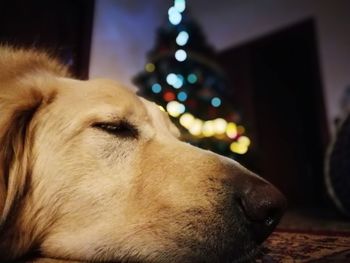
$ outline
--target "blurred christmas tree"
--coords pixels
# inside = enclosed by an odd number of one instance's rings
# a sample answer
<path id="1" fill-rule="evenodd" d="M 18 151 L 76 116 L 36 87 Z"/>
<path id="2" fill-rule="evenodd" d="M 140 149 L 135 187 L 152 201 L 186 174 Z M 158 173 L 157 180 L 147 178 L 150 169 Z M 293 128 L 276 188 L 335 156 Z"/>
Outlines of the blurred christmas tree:
<path id="1" fill-rule="evenodd" d="M 245 154 L 250 144 L 249 138 L 244 135 L 245 131 L 244 127 L 238 124 L 241 117 L 231 104 L 225 100 L 227 96 L 227 85 L 225 75 L 215 61 L 216 57 L 214 49 L 208 44 L 200 28 L 190 17 L 186 9 L 186 0 L 175 0 L 174 5 L 169 8 L 167 22 L 157 31 L 157 39 L 154 49 L 148 53 L 148 62 L 145 66 L 145 71 L 137 75 L 134 79 L 134 83 L 139 87 L 141 95 L 155 102 L 165 109 L 182 132 L 184 140 L 203 148 L 232 157 L 237 154 Z"/>

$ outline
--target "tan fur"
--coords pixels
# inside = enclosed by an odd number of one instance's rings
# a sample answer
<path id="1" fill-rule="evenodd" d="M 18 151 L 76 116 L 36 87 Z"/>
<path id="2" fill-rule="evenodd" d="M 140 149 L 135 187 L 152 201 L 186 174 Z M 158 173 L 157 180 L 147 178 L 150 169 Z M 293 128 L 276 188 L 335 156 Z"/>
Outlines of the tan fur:
<path id="1" fill-rule="evenodd" d="M 44 54 L 2 47 L 0 53 L 0 255 L 0 261 L 21 259 L 34 251 L 40 251 L 38 262 L 58 262 L 62 260 L 126 262 L 192 262 L 211 259 L 216 263 L 221 252 L 233 247 L 236 251 L 235 258 L 250 252 L 254 246 L 243 227 L 239 218 L 229 208 L 231 194 L 235 191 L 234 182 L 241 182 L 240 175 L 256 177 L 236 162 L 207 151 L 199 149 L 178 140 L 179 133 L 167 116 L 152 103 L 140 98 L 117 83 L 109 80 L 99 80 L 81 81 L 68 78 L 64 67 Z M 132 124 L 138 131 L 137 137 L 112 135 L 93 126 L 97 123 L 117 123 L 122 120 Z M 231 221 L 225 224 L 228 217 Z"/>

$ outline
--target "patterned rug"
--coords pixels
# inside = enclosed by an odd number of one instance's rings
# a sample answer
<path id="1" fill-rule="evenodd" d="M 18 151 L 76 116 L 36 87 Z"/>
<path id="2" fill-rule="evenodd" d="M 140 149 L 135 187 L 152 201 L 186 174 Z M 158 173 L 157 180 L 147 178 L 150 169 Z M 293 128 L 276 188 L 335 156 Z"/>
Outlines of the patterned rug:
<path id="1" fill-rule="evenodd" d="M 282 262 L 291 263 L 298 262 L 302 263 L 306 262 L 315 263 L 329 263 L 333 262 L 342 263 L 350 263 L 350 233 L 334 234 L 322 234 L 298 233 L 286 231 L 277 231 L 270 236 L 268 240 L 264 243 L 261 254 L 256 261 L 259 263 L 273 263 Z"/>

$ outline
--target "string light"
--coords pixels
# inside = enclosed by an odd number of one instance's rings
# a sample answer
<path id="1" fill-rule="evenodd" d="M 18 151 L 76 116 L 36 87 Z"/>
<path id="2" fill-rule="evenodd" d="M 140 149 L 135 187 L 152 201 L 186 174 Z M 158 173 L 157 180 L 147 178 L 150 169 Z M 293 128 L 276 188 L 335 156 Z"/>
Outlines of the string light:
<path id="1" fill-rule="evenodd" d="M 164 93 L 163 97 L 165 101 L 171 101 L 175 99 L 175 94 L 173 92 L 169 91 L 168 91 Z"/>
<path id="2" fill-rule="evenodd" d="M 153 84 L 151 88 L 152 90 L 152 92 L 156 93 L 160 93 L 162 89 L 161 85 L 157 83 Z"/>
<path id="3" fill-rule="evenodd" d="M 210 137 L 214 135 L 215 133 L 215 129 L 214 122 L 212 121 L 205 121 L 202 128 L 202 134 L 206 137 Z"/>
<path id="4" fill-rule="evenodd" d="M 166 82 L 170 85 L 174 85 L 178 79 L 179 78 L 175 75 L 177 74 L 171 73 L 169 74 L 168 74 L 166 78 Z"/>
<path id="5" fill-rule="evenodd" d="M 202 130 L 203 122 L 199 119 L 194 119 L 194 120 L 189 128 L 189 132 L 193 135 L 195 136 L 199 136 L 201 134 Z"/>
<path id="6" fill-rule="evenodd" d="M 240 154 L 244 154 L 248 151 L 248 147 L 245 145 L 238 142 L 234 142 L 230 144 L 230 150 L 235 153 Z"/>
<path id="7" fill-rule="evenodd" d="M 152 63 L 148 63 L 145 65 L 145 69 L 146 71 L 151 73 L 152 72 L 155 70 L 155 65 Z"/>
<path id="8" fill-rule="evenodd" d="M 170 23 L 174 25 L 178 25 L 181 21 L 182 20 L 182 16 L 180 12 L 174 7 L 170 7 L 168 11 L 168 18 Z"/>
<path id="9" fill-rule="evenodd" d="M 179 46 L 183 46 L 187 44 L 185 43 L 187 43 L 189 38 L 189 34 L 185 31 L 181 31 L 176 38 L 176 42 Z"/>
<path id="10" fill-rule="evenodd" d="M 233 139 L 237 137 L 237 125 L 234 123 L 231 122 L 227 124 L 226 130 L 226 134 L 229 138 Z"/>
<path id="11" fill-rule="evenodd" d="M 227 121 L 222 118 L 218 118 L 214 120 L 214 129 L 216 134 L 224 134 L 226 130 L 228 123 L 227 125 Z"/>
<path id="12" fill-rule="evenodd" d="M 197 76 L 194 74 L 192 73 L 188 75 L 187 78 L 188 82 L 192 84 L 196 83 L 197 81 Z"/>
<path id="13" fill-rule="evenodd" d="M 238 142 L 242 144 L 247 146 L 248 147 L 251 143 L 250 139 L 249 138 L 245 136 L 242 136 L 238 138 Z"/>
<path id="14" fill-rule="evenodd" d="M 237 131 L 237 127 L 235 123 L 231 122 L 227 123 L 226 119 L 220 118 L 216 118 L 218 119 L 204 121 L 198 118 L 195 118 L 192 114 L 188 113 L 184 113 L 182 116 L 175 114 L 180 117 L 179 121 L 181 125 L 189 131 L 192 135 L 197 136 L 211 137 L 216 135 L 220 135 L 225 133 L 230 139 L 234 139 L 238 137 Z M 233 153 L 241 154 L 245 154 L 248 150 L 251 143 L 250 139 L 246 136 L 240 136 L 237 140 L 231 143 L 229 147 Z M 172 111 L 177 112 L 175 104 L 173 109 L 167 108 L 170 115 L 175 115 L 171 113 L 168 110 Z"/>
<path id="15" fill-rule="evenodd" d="M 186 92 L 182 91 L 180 92 L 179 92 L 177 96 L 178 100 L 182 102 L 186 101 L 186 100 L 188 96 Z"/>
<path id="16" fill-rule="evenodd" d="M 186 3 L 185 0 L 175 0 L 174 2 L 174 6 L 177 11 L 181 13 L 182 12 L 184 11 L 186 7 Z"/>
<path id="17" fill-rule="evenodd" d="M 213 97 L 215 98 L 212 98 L 211 103 L 213 107 L 219 107 L 221 104 L 221 99 L 217 97 Z"/>
<path id="18" fill-rule="evenodd" d="M 184 79 L 182 75 L 180 74 L 179 74 L 175 77 L 177 78 L 175 82 L 172 86 L 177 89 L 181 88 L 183 85 L 183 81 Z"/>
<path id="19" fill-rule="evenodd" d="M 177 75 L 173 73 L 171 73 L 167 75 L 166 80 L 167 83 L 177 89 L 181 88 L 183 86 L 184 82 L 184 77 L 180 74 Z"/>
<path id="20" fill-rule="evenodd" d="M 249 138 L 245 136 L 240 136 L 236 142 L 231 143 L 230 148 L 231 151 L 235 153 L 241 154 L 245 154 L 246 153 L 251 142 Z"/>
<path id="21" fill-rule="evenodd" d="M 166 108 L 167 112 L 173 117 L 177 117 L 181 115 L 185 110 L 185 106 L 182 104 L 176 101 L 171 101 L 167 104 Z"/>
<path id="22" fill-rule="evenodd" d="M 184 127 L 188 129 L 192 126 L 192 122 L 193 123 L 195 119 L 193 115 L 189 113 L 186 113 L 182 115 L 179 120 L 180 124 Z"/>
<path id="23" fill-rule="evenodd" d="M 177 50 L 175 53 L 175 57 L 177 61 L 182 62 L 186 60 L 187 56 L 187 54 L 185 50 L 181 49 Z"/>

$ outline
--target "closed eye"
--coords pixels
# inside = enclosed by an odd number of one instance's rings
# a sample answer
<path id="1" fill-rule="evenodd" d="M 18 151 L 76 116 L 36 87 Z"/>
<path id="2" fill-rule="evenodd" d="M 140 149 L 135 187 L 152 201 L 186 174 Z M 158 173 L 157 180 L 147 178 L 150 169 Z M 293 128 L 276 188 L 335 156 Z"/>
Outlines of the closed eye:
<path id="1" fill-rule="evenodd" d="M 119 121 L 121 122 L 113 123 L 105 123 L 105 122 L 93 124 L 93 127 L 101 130 L 107 133 L 114 135 L 118 137 L 129 138 L 137 138 L 139 133 L 135 126 L 126 121 Z"/>

